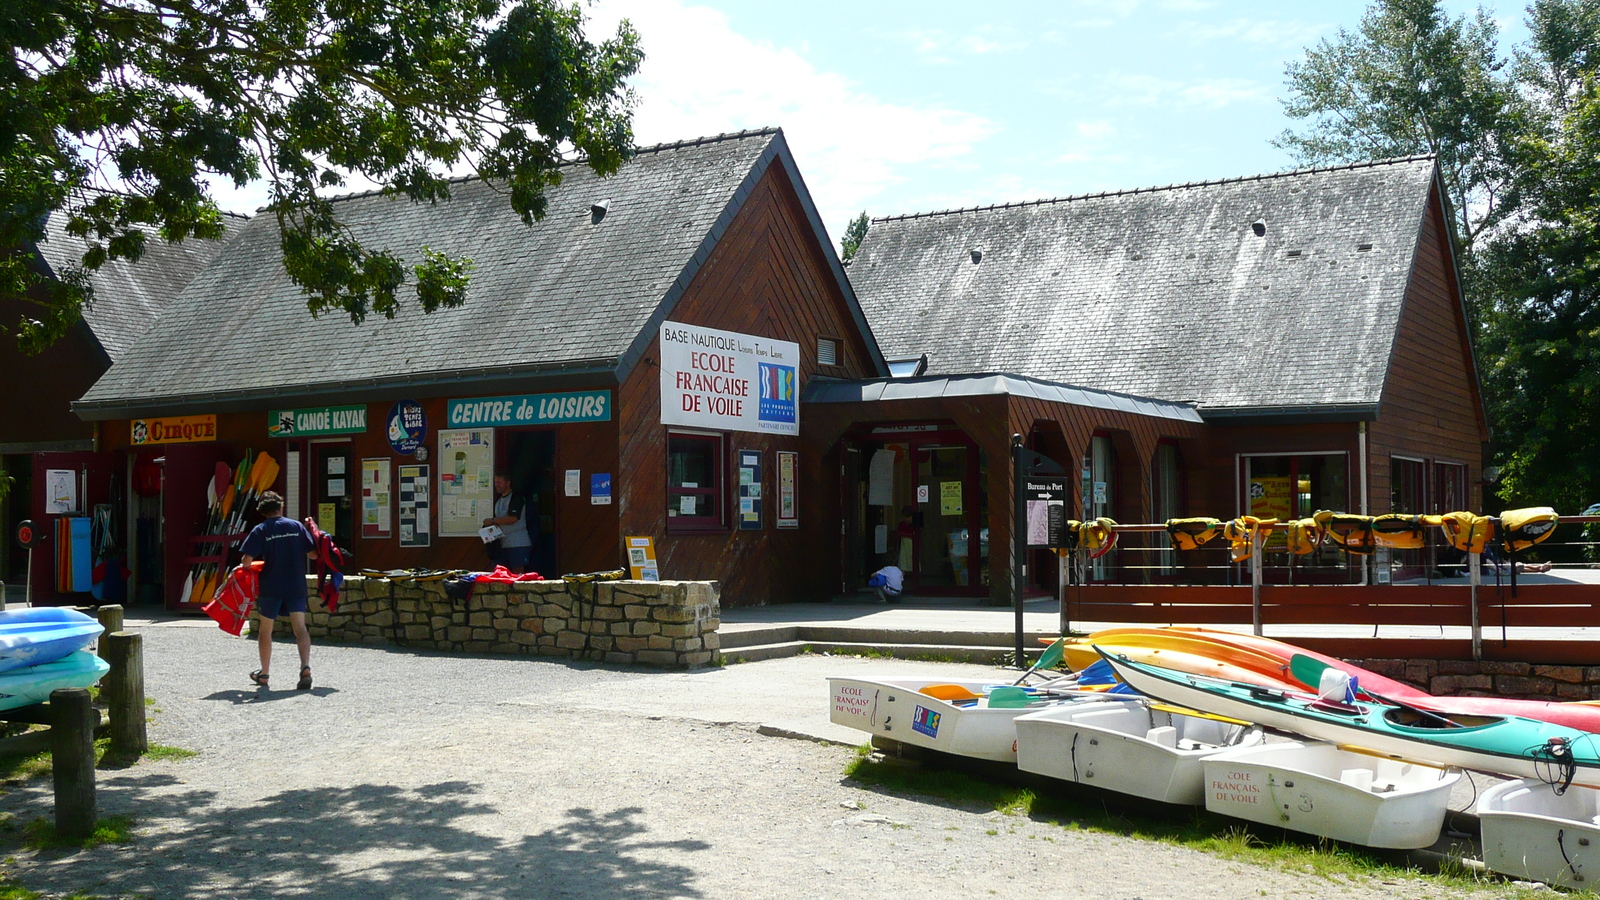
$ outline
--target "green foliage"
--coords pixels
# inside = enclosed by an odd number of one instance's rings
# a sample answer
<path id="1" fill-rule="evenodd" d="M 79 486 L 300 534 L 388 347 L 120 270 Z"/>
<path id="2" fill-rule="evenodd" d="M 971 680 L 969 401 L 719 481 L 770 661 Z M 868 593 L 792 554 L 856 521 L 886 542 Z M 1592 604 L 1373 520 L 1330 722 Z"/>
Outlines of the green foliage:
<path id="1" fill-rule="evenodd" d="M 848 262 L 853 259 L 859 248 L 869 228 L 870 223 L 866 211 L 862 211 L 857 217 L 852 220 L 846 228 L 841 240 L 841 261 Z"/>
<path id="2" fill-rule="evenodd" d="M 240 186 L 265 177 L 288 272 L 304 291 L 312 315 L 339 310 L 358 323 L 372 313 L 392 318 L 408 277 L 425 311 L 462 304 L 471 262 L 428 251 L 409 265 L 387 248 L 365 248 L 339 220 L 325 193 L 342 188 L 353 174 L 420 203 L 447 199 L 450 175 L 470 170 L 502 186 L 512 208 L 528 223 L 546 213 L 545 190 L 561 181 L 560 164 L 580 159 L 601 175 L 615 172 L 631 150 L 633 96 L 625 83 L 643 61 L 636 34 L 626 22 L 613 37 L 595 44 L 584 35 L 581 7 L 548 0 L 411 0 L 362 4 L 323 0 L 189 0 L 152 6 L 139 0 L 13 0 L 0 25 L 8 65 L 0 68 L 0 246 L 25 250 L 0 260 L 0 292 L 30 301 L 32 311 L 12 329 L 24 350 L 35 353 L 67 331 L 92 299 L 86 274 L 113 259 L 138 259 L 149 235 L 170 241 L 221 237 L 224 223 L 202 176 L 222 175 Z M 48 273 L 33 249 L 49 213 L 64 213 L 67 231 L 89 242 L 79 267 Z"/>

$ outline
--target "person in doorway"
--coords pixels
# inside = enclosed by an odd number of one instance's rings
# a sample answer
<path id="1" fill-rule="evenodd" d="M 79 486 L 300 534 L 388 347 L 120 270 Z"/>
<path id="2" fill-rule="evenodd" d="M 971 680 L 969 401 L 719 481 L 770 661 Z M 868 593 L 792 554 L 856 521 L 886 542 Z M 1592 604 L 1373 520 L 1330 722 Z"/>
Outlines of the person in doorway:
<path id="1" fill-rule="evenodd" d="M 509 477 L 499 473 L 494 479 L 495 499 L 494 516 L 483 520 L 483 526 L 495 525 L 500 527 L 503 534 L 497 542 L 498 547 L 491 549 L 490 556 L 491 562 L 504 566 L 513 573 L 520 574 L 525 572 L 530 564 L 533 545 L 532 532 L 529 527 L 529 506 L 524 495 L 513 490 Z"/>
<path id="2" fill-rule="evenodd" d="M 884 603 L 898 602 L 903 588 L 904 573 L 900 568 L 892 565 L 883 568 L 872 574 L 867 585 L 872 588 L 879 602 Z"/>
<path id="3" fill-rule="evenodd" d="M 273 629 L 277 618 L 287 612 L 296 641 L 301 664 L 297 690 L 311 689 L 310 638 L 306 626 L 308 588 L 306 583 L 307 561 L 316 557 L 316 546 L 304 524 L 282 516 L 283 498 L 274 491 L 262 493 L 256 509 L 266 518 L 250 532 L 241 545 L 241 566 L 249 567 L 257 558 L 263 561 L 258 606 L 261 625 L 257 634 L 260 668 L 249 675 L 251 681 L 264 688 L 269 686 Z"/>

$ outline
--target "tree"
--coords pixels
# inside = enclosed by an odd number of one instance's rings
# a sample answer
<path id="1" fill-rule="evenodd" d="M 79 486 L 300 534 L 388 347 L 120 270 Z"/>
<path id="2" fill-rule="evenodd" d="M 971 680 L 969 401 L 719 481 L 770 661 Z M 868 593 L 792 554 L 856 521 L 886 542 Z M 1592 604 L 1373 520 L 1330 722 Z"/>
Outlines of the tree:
<path id="1" fill-rule="evenodd" d="M 413 279 L 418 303 L 428 312 L 463 303 L 472 262 L 424 249 L 421 259 L 403 260 L 388 249 L 363 247 L 341 223 L 326 195 L 356 176 L 421 203 L 447 199 L 450 175 L 469 171 L 498 184 L 526 223 L 544 215 L 547 189 L 561 181 L 560 164 L 580 159 L 601 175 L 616 171 L 631 150 L 633 95 L 625 84 L 643 58 L 630 24 L 599 44 L 585 38 L 580 8 L 547 0 L 392 0 L 364 3 L 317 0 L 11 0 L 0 29 L 0 247 L 20 249 L 0 260 L 0 294 L 24 299 L 33 309 L 13 330 L 25 352 L 38 352 L 67 330 L 91 296 L 85 274 L 113 258 L 138 259 L 148 232 L 170 241 L 220 236 L 222 218 L 203 181 L 208 172 L 242 185 L 265 177 L 287 271 L 303 290 L 312 315 L 339 309 L 359 324 L 370 312 L 393 318 L 402 285 Z M 32 248 L 50 212 L 66 214 L 68 231 L 90 241 L 80 268 L 46 278 Z"/>
<path id="2" fill-rule="evenodd" d="M 841 260 L 847 263 L 853 259 L 859 248 L 869 228 L 869 220 L 866 210 L 862 212 L 848 224 L 841 239 Z"/>
<path id="3" fill-rule="evenodd" d="M 1286 67 L 1289 96 L 1283 103 L 1288 116 L 1308 122 L 1302 131 L 1286 130 L 1273 144 L 1291 151 L 1305 164 L 1339 163 L 1426 154 L 1437 155 L 1454 210 L 1459 240 L 1470 254 L 1479 236 L 1496 224 L 1515 200 L 1509 196 L 1512 167 L 1501 139 L 1521 112 L 1514 89 L 1497 56 L 1497 28 L 1482 8 L 1473 18 L 1448 19 L 1437 0 L 1377 0 L 1368 9 L 1356 32 L 1341 31 L 1307 51 L 1305 59 Z"/>

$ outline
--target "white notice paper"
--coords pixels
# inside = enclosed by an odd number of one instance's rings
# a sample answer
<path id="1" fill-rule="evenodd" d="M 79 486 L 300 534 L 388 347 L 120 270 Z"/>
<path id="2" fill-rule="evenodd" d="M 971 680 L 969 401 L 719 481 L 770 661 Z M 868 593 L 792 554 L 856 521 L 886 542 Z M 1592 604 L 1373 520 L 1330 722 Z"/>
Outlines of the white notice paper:
<path id="1" fill-rule="evenodd" d="M 895 451 L 888 449 L 878 449 L 874 454 L 869 466 L 868 505 L 887 506 L 893 505 L 893 487 L 894 465 L 896 456 Z"/>
<path id="2" fill-rule="evenodd" d="M 564 491 L 566 497 L 577 497 L 581 496 L 581 470 L 577 469 L 565 469 Z"/>

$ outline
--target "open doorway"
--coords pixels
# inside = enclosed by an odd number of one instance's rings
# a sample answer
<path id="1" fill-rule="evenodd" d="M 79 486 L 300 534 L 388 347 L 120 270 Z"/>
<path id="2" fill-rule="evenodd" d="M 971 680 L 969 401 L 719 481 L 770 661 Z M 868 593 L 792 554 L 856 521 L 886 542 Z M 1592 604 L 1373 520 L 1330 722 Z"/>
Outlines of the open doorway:
<path id="1" fill-rule="evenodd" d="M 526 503 L 526 517 L 533 546 L 530 563 L 530 569 L 547 577 L 559 576 L 557 525 L 555 514 L 557 508 L 556 431 L 548 429 L 518 429 L 502 428 L 497 430 L 496 453 L 496 472 L 508 475 L 513 492 L 522 494 Z"/>

